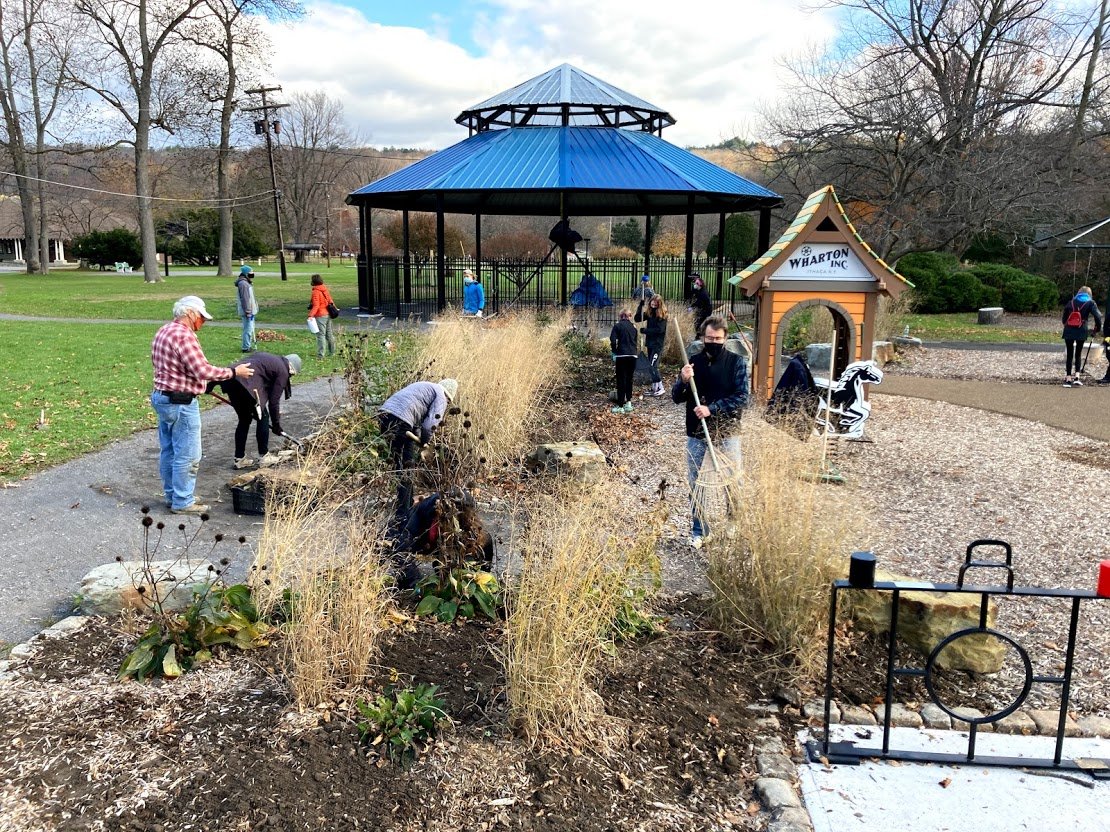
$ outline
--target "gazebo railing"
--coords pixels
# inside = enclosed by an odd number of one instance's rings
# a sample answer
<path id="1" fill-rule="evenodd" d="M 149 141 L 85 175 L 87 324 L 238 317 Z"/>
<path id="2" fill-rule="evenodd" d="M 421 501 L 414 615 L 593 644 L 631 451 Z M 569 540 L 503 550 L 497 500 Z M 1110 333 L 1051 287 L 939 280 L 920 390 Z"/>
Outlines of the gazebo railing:
<path id="1" fill-rule="evenodd" d="M 438 292 L 435 259 L 410 257 L 407 272 L 403 257 L 374 257 L 370 265 L 373 284 L 373 312 L 392 317 L 430 319 L 447 307 L 462 308 L 463 270 L 469 268 L 479 273 L 485 290 L 487 314 L 504 313 L 516 308 L 534 309 L 563 305 L 564 295 L 559 259 L 553 257 L 545 263 L 539 258 L 516 258 L 484 259 L 478 264 L 471 258 L 446 258 L 443 296 Z M 633 259 L 589 259 L 589 270 L 604 286 L 614 305 L 598 310 L 597 322 L 614 321 L 621 307 L 636 307 L 632 295 L 645 271 L 652 277 L 652 286 L 670 304 L 684 304 L 691 294 L 683 257 L 651 257 L 647 268 L 642 257 Z M 717 303 L 741 299 L 733 297 L 726 279 L 748 264 L 744 261 L 727 260 L 719 271 L 715 257 L 693 260 L 692 270 L 705 280 L 707 289 Z M 573 257 L 569 258 L 565 291 L 567 301 L 582 279 L 585 270 L 582 262 Z"/>

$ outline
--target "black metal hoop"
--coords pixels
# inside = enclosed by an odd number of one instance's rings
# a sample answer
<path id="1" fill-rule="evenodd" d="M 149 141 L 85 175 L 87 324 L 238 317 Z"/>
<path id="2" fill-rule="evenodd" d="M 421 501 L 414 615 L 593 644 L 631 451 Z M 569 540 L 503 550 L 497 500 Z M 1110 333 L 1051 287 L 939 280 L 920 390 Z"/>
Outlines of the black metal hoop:
<path id="1" fill-rule="evenodd" d="M 925 667 L 924 682 L 927 690 L 933 702 L 952 718 L 975 725 L 988 724 L 998 721 L 1015 712 L 1023 703 L 1030 692 L 1033 681 L 1033 674 L 1031 662 L 1027 652 L 1015 639 L 996 630 L 976 627 L 963 629 L 948 636 L 935 647 L 929 656 Z M 971 635 L 986 635 L 993 636 L 1014 647 L 1023 661 L 1025 676 L 1023 688 L 1010 705 L 1004 709 L 979 717 L 969 717 L 958 713 L 942 702 L 933 684 L 933 674 L 937 659 L 944 648 L 960 638 Z"/>

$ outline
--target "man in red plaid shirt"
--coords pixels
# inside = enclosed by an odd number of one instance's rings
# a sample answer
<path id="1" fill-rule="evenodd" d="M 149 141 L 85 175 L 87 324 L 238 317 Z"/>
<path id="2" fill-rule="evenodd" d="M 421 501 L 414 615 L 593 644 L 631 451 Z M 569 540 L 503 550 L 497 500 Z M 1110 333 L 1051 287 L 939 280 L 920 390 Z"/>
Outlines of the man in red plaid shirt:
<path id="1" fill-rule="evenodd" d="M 197 503 L 194 494 L 201 455 L 201 422 L 197 396 L 205 391 L 207 382 L 250 377 L 254 371 L 247 363 L 231 368 L 214 366 L 208 363 L 196 335 L 206 320 L 211 320 L 202 298 L 186 295 L 173 306 L 174 320 L 159 329 L 152 343 L 152 362 L 154 369 L 154 390 L 150 399 L 158 417 L 160 449 L 160 470 L 167 507 L 175 514 L 200 514 L 209 510 L 209 506 Z"/>

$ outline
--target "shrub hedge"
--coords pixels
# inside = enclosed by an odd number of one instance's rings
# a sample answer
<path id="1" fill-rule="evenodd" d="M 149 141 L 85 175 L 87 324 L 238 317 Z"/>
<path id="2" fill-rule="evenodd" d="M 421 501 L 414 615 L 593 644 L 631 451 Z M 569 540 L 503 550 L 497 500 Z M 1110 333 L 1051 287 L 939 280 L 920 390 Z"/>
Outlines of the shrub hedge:
<path id="1" fill-rule="evenodd" d="M 1016 313 L 1044 312 L 1059 304 L 1059 294 L 1055 284 L 1048 280 L 1013 267 L 1000 264 L 983 263 L 969 268 L 962 268 L 954 255 L 940 252 L 918 252 L 903 256 L 897 263 L 897 270 L 915 285 L 914 298 L 916 311 L 926 313 L 968 312 L 986 306 L 1002 306 L 1006 311 Z"/>

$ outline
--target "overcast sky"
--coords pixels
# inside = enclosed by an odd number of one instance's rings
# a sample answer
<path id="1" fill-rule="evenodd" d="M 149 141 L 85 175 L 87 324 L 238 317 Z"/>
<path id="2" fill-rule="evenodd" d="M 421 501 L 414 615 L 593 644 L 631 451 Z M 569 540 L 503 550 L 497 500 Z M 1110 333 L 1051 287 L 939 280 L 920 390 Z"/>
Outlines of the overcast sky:
<path id="1" fill-rule="evenodd" d="M 565 62 L 669 111 L 678 121 L 663 136 L 678 145 L 706 145 L 735 136 L 751 137 L 758 133 L 757 108 L 760 101 L 776 98 L 782 85 L 781 59 L 811 44 L 827 44 L 836 33 L 831 13 L 806 10 L 799 0 L 557 0 L 349 0 L 342 2 L 307 0 L 305 18 L 291 25 L 267 25 L 274 44 L 272 80 L 289 92 L 321 89 L 343 101 L 348 122 L 366 145 L 439 149 L 466 138 L 466 130 L 453 122 L 461 110 Z"/>

